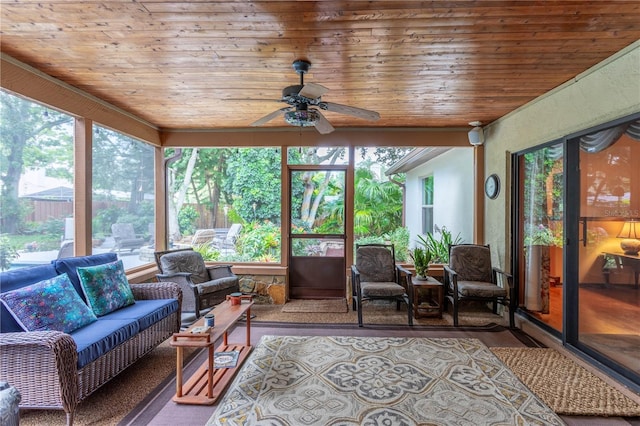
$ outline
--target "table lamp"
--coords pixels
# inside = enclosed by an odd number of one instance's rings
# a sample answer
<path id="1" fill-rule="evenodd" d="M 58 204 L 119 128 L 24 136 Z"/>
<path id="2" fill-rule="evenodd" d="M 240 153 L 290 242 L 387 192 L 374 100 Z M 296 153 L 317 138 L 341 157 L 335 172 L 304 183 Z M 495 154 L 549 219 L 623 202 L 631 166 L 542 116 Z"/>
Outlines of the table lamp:
<path id="1" fill-rule="evenodd" d="M 622 238 L 620 245 L 625 254 L 630 255 L 638 255 L 640 248 L 640 222 L 635 219 L 626 220 L 620 232 L 617 236 L 617 238 Z"/>

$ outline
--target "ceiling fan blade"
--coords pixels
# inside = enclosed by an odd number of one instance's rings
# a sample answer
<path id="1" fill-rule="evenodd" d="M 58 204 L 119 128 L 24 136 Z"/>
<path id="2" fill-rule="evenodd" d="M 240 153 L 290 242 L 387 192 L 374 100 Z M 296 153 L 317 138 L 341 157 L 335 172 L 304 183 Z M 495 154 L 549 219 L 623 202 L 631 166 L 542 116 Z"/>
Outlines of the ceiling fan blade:
<path id="1" fill-rule="evenodd" d="M 334 128 L 325 117 L 319 110 L 315 110 L 315 111 L 318 115 L 318 119 L 315 124 L 315 127 L 320 134 L 327 134 L 332 132 L 335 130 Z"/>
<path id="2" fill-rule="evenodd" d="M 286 107 L 277 110 L 267 115 L 252 123 L 250 126 L 255 127 L 260 126 L 272 120 L 282 114 L 292 109 L 290 107 Z"/>
<path id="3" fill-rule="evenodd" d="M 372 121 L 377 121 L 380 117 L 379 113 L 377 112 L 360 108 L 343 105 L 329 102 L 322 102 L 319 106 L 326 110 L 342 114 L 350 115 L 356 117 Z"/>
<path id="4" fill-rule="evenodd" d="M 300 91 L 298 95 L 305 97 L 309 99 L 317 99 L 325 93 L 329 91 L 329 89 L 321 85 L 314 83 L 306 83 Z"/>

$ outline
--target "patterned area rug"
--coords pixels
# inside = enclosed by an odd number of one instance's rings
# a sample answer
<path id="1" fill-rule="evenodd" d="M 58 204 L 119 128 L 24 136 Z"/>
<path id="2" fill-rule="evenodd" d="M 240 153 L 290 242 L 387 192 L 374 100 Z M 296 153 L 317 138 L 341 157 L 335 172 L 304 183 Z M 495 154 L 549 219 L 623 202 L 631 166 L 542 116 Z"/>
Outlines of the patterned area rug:
<path id="1" fill-rule="evenodd" d="M 483 343 L 476 339 L 426 338 L 322 337 L 264 336 L 239 373 L 207 424 L 214 425 L 274 424 L 281 425 L 334 425 L 391 424 L 406 425 L 429 424 L 531 424 L 562 425 L 562 420 L 516 378 Z"/>
<path id="2" fill-rule="evenodd" d="M 340 299 L 312 300 L 289 300 L 282 308 L 282 312 L 287 313 L 347 313 L 348 309 L 346 299 Z"/>
<path id="3" fill-rule="evenodd" d="M 492 352 L 496 354 L 527 386 L 558 414 L 571 415 L 610 416 L 640 416 L 640 405 L 625 396 L 602 380 L 556 350 L 548 348 L 510 348 L 491 348 Z"/>

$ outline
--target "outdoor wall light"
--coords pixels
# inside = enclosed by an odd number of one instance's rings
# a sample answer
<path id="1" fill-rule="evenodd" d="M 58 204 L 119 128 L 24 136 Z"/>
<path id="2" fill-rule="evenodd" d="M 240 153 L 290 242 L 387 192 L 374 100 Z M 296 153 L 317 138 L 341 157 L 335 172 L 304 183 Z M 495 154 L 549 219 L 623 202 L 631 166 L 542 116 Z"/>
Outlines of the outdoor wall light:
<path id="1" fill-rule="evenodd" d="M 617 238 L 622 238 L 620 245 L 625 254 L 630 255 L 638 255 L 640 248 L 640 221 L 633 219 L 626 220 L 621 230 L 617 236 Z"/>

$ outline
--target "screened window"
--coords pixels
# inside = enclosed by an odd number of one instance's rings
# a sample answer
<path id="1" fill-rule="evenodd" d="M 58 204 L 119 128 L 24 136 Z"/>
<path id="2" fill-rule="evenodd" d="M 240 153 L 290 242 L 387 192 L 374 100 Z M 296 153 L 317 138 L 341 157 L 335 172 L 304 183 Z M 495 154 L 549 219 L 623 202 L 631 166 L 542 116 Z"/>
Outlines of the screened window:
<path id="1" fill-rule="evenodd" d="M 92 229 L 92 250 L 93 254 L 108 251 L 114 251 L 123 262 L 126 269 L 153 262 L 154 225 L 155 221 L 154 208 L 155 191 L 154 180 L 154 147 L 115 131 L 95 125 L 93 129 L 92 200 L 93 206 Z"/>
<path id="2" fill-rule="evenodd" d="M 279 148 L 267 147 L 263 148 L 209 148 L 167 149 L 164 155 L 170 160 L 167 172 L 168 212 L 168 226 L 169 248 L 180 248 L 191 247 L 200 252 L 206 261 L 251 262 L 281 262 L 281 156 Z"/>
<path id="3" fill-rule="evenodd" d="M 422 233 L 425 234 L 429 233 L 433 233 L 434 229 L 433 224 L 433 211 L 434 189 L 434 182 L 433 175 L 427 177 L 422 180 Z"/>
<path id="4" fill-rule="evenodd" d="M 63 254 L 61 246 L 66 245 L 68 254 L 73 256 L 73 203 L 74 181 L 73 147 L 74 117 L 0 90 L 0 203 L 1 207 L 0 222 L 0 269 L 4 270 L 47 263 Z"/>

